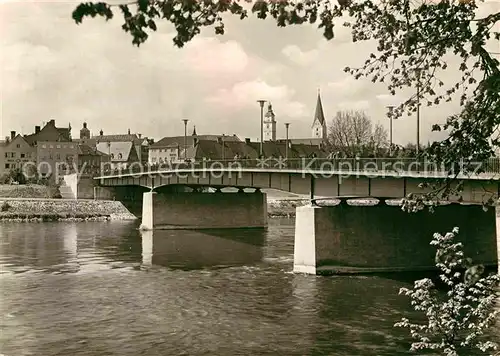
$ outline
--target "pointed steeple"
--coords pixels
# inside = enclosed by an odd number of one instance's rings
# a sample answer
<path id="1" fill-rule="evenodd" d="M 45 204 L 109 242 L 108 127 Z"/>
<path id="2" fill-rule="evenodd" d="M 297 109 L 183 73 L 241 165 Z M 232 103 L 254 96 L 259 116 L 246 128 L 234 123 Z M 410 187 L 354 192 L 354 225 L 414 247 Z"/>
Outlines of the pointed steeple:
<path id="1" fill-rule="evenodd" d="M 196 126 L 194 126 L 192 134 L 192 136 L 197 136 L 196 130 Z"/>
<path id="2" fill-rule="evenodd" d="M 316 121 L 316 120 L 322 125 L 326 124 L 325 123 L 324 111 L 323 110 L 321 98 L 320 94 L 320 90 L 318 87 L 318 92 L 317 101 L 314 118 L 313 121 L 313 126 Z"/>

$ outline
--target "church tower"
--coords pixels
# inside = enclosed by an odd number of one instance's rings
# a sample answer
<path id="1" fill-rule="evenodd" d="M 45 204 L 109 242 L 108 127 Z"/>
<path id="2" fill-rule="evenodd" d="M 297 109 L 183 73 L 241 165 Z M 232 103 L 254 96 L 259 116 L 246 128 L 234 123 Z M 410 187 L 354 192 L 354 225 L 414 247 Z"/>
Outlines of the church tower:
<path id="1" fill-rule="evenodd" d="M 80 139 L 90 139 L 90 131 L 87 127 L 87 123 L 85 122 L 84 121 L 82 129 L 80 131 Z"/>
<path id="2" fill-rule="evenodd" d="M 320 94 L 319 89 L 318 91 L 317 102 L 312 127 L 312 138 L 326 140 L 327 136 L 327 132 L 326 121 L 324 115 Z"/>
<path id="3" fill-rule="evenodd" d="M 264 119 L 264 128 L 263 133 L 264 137 L 264 141 L 275 141 L 276 139 L 276 126 L 275 115 L 272 108 L 272 104 L 270 103 L 269 102 L 267 114 L 266 112 Z"/>

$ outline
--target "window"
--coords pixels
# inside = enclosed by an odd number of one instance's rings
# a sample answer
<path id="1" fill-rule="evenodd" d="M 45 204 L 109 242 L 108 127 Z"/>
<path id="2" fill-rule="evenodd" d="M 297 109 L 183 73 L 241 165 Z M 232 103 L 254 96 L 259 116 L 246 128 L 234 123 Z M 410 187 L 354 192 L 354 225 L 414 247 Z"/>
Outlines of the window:
<path id="1" fill-rule="evenodd" d="M 17 144 L 16 147 L 19 148 L 20 148 L 20 144 Z"/>
<path id="2" fill-rule="evenodd" d="M 118 155 L 118 159 L 122 159 L 122 155 L 120 152 Z"/>
<path id="3" fill-rule="evenodd" d="M 5 158 L 8 158 L 9 157 L 9 153 L 7 152 L 5 152 Z"/>
<path id="4" fill-rule="evenodd" d="M 114 155 L 115 154 L 111 153 L 111 159 L 114 159 Z"/>
<path id="5" fill-rule="evenodd" d="M 7 169 L 11 168 L 10 167 L 10 166 L 7 162 L 5 165 L 6 170 Z"/>
<path id="6" fill-rule="evenodd" d="M 42 148 L 46 148 L 46 145 L 44 144 L 43 143 Z"/>
<path id="7" fill-rule="evenodd" d="M 56 145 L 56 148 L 60 149 L 61 147 L 61 145 Z"/>
<path id="8" fill-rule="evenodd" d="M 49 148 L 54 148 L 54 146 L 52 145 L 50 145 Z"/>
<path id="9" fill-rule="evenodd" d="M 59 160 L 61 159 L 61 157 L 59 153 L 56 154 L 56 159 Z"/>
<path id="10" fill-rule="evenodd" d="M 23 153 L 21 153 L 20 156 L 21 158 L 25 158 L 25 154 Z"/>

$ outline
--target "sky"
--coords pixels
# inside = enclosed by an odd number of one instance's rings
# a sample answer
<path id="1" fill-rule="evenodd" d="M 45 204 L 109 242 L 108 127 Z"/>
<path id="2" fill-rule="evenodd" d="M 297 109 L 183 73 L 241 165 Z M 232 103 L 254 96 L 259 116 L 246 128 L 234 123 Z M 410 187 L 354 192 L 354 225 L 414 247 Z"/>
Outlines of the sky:
<path id="1" fill-rule="evenodd" d="M 132 45 L 130 36 L 122 31 L 119 16 L 109 22 L 99 19 L 88 19 L 76 26 L 70 16 L 78 1 L 14 1 L 0 0 L 0 47 L 1 69 L 0 92 L 1 96 L 0 137 L 8 136 L 11 130 L 28 134 L 34 132 L 34 126 L 55 118 L 57 126 L 66 127 L 71 123 L 74 139 L 85 121 L 93 135 L 103 130 L 105 134 L 125 133 L 129 130 L 155 139 L 184 134 L 183 119 L 189 119 L 188 128 L 190 134 L 195 124 L 198 134 L 235 134 L 257 140 L 260 135 L 260 111 L 257 99 L 271 101 L 276 116 L 278 139 L 285 136 L 284 122 L 290 122 L 290 138 L 309 138 L 319 88 L 328 123 L 338 110 L 363 110 L 374 122 L 389 128 L 386 105 L 395 104 L 410 91 L 392 98 L 384 85 L 373 84 L 369 79 L 356 80 L 342 70 L 346 66 L 360 66 L 374 47 L 373 43 L 351 43 L 349 30 L 340 27 L 334 40 L 326 41 L 318 28 L 308 25 L 279 29 L 272 20 L 227 18 L 225 35 L 217 37 L 209 27 L 182 49 L 175 48 L 172 42 L 173 30 L 167 23 L 160 23 L 158 32 L 152 33 L 148 41 L 138 48 Z M 459 110 L 458 100 L 435 108 L 424 107 L 421 111 L 420 143 L 442 138 L 442 134 L 430 132 L 432 124 L 444 122 L 445 118 Z M 400 145 L 416 141 L 416 116 L 397 119 L 393 125 L 393 140 Z M 489 0 L 480 5 L 482 14 L 500 10 L 500 0 Z M 450 71 L 446 74 L 450 80 L 457 72 Z M 450 67 L 459 62 L 450 58 Z"/>

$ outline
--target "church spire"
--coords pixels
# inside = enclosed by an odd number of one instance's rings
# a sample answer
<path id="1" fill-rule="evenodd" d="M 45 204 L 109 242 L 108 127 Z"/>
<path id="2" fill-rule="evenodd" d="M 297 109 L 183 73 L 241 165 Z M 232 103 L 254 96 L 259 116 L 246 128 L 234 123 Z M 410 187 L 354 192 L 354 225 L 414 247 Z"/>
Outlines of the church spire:
<path id="1" fill-rule="evenodd" d="M 327 127 L 325 118 L 319 88 L 318 93 L 316 107 L 313 121 L 312 126 L 312 137 L 316 139 L 320 139 L 325 140 L 327 135 Z"/>
<path id="2" fill-rule="evenodd" d="M 316 121 L 317 120 L 321 125 L 325 124 L 325 120 L 320 93 L 320 89 L 318 87 L 318 92 L 317 101 L 314 119 L 313 120 L 313 126 Z"/>
<path id="3" fill-rule="evenodd" d="M 194 126 L 192 134 L 192 136 L 197 136 L 196 130 L 196 126 Z"/>

